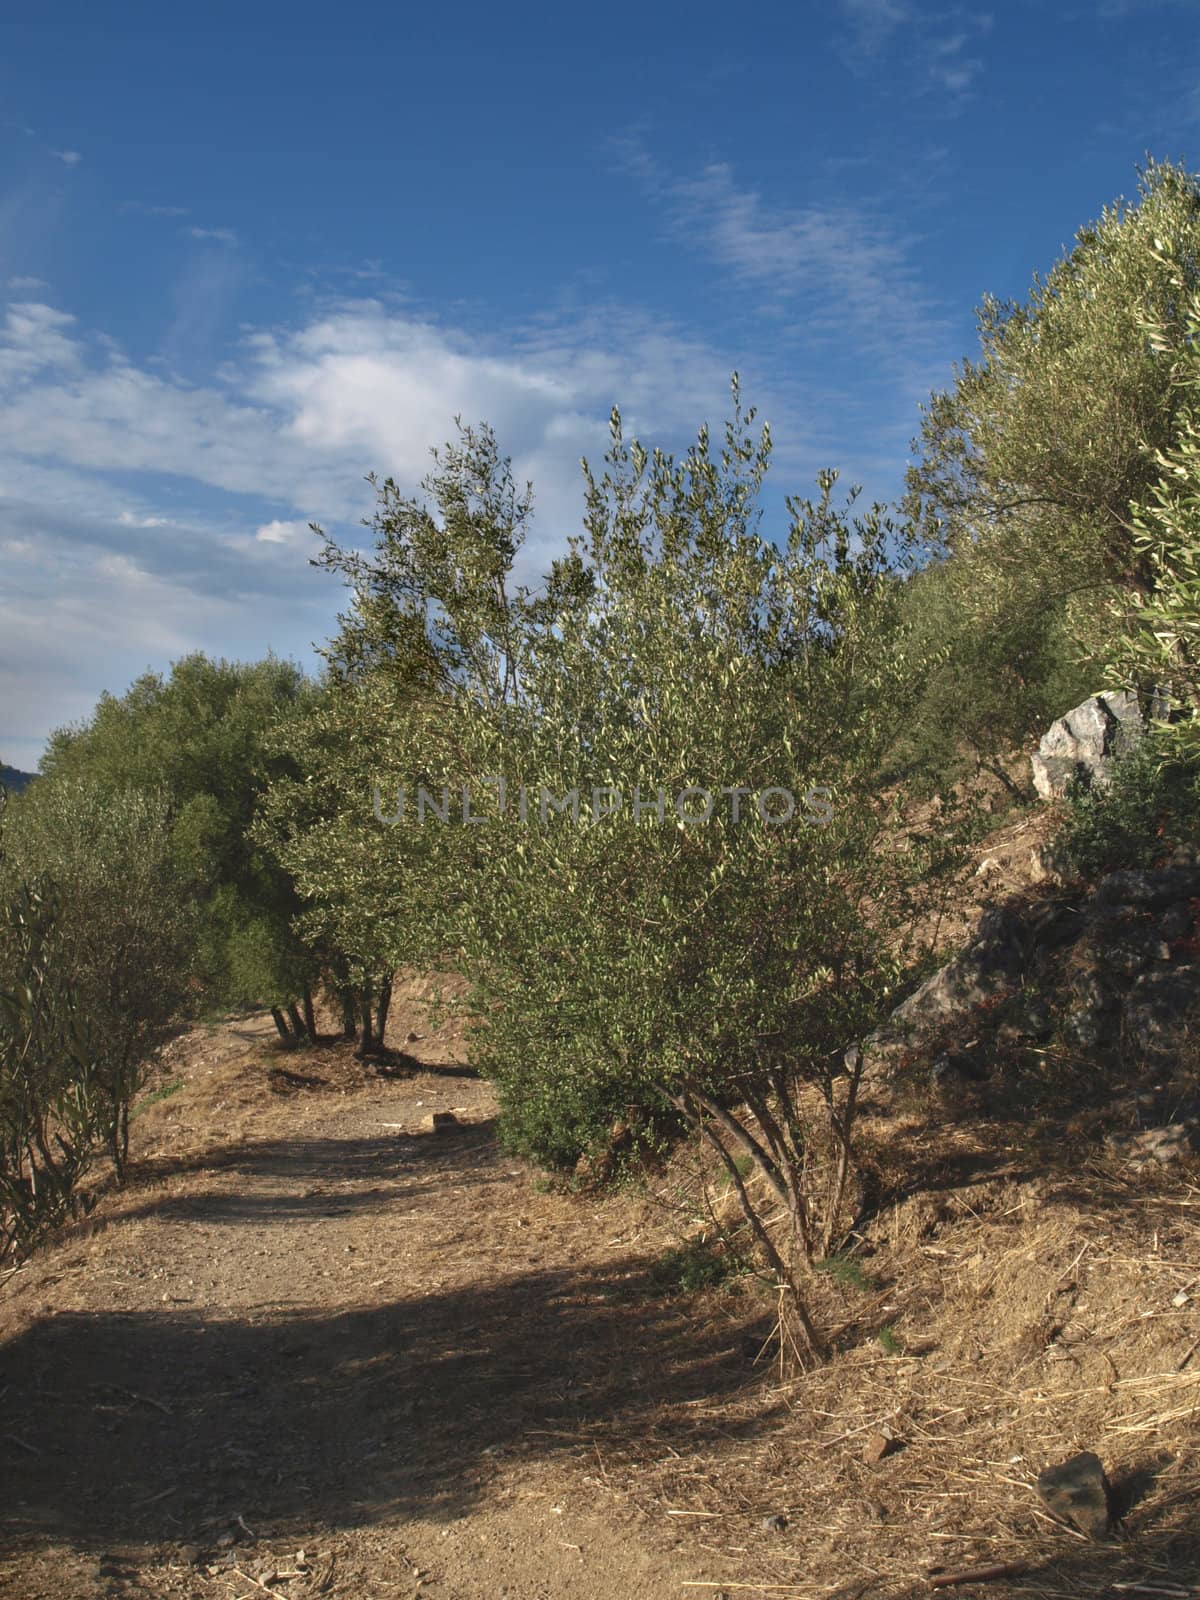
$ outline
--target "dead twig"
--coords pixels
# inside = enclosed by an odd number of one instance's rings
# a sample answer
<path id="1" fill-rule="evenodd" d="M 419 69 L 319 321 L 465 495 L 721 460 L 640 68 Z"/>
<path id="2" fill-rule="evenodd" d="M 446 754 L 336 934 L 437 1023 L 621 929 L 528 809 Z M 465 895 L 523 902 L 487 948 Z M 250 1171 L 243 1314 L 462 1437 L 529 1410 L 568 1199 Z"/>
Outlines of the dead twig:
<path id="1" fill-rule="evenodd" d="M 140 1508 L 149 1506 L 159 1502 L 177 1492 L 178 1484 L 173 1484 L 152 1495 L 134 1502 Z"/>
<path id="2" fill-rule="evenodd" d="M 974 1582 L 980 1582 L 1023 1575 L 1028 1569 L 1026 1563 L 994 1563 L 986 1565 L 928 1576 L 927 1582 L 932 1589 L 943 1589 Z"/>
<path id="3" fill-rule="evenodd" d="M 35 1456 L 40 1456 L 43 1451 L 10 1432 L 1 1436 L 4 1442 L 9 1443 Z"/>
<path id="4" fill-rule="evenodd" d="M 252 1584 L 260 1591 L 276 1600 L 288 1600 L 288 1598 L 278 1591 L 271 1588 L 257 1578 L 235 1567 L 230 1567 L 230 1572 L 237 1577 Z"/>

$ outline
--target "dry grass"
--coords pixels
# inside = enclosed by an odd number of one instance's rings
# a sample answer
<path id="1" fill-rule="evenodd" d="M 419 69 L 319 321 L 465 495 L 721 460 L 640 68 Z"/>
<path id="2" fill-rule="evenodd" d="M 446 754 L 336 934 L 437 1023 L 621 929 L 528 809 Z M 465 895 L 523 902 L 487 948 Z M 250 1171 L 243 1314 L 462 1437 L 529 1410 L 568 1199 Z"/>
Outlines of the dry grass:
<path id="1" fill-rule="evenodd" d="M 1068 1196 L 1049 1185 L 1000 1181 L 956 1198 L 951 1215 L 934 1225 L 922 1197 L 905 1202 L 880 1219 L 869 1242 L 887 1249 L 866 1264 L 890 1280 L 877 1294 L 843 1294 L 842 1350 L 828 1366 L 713 1408 L 694 1407 L 697 1434 L 726 1436 L 719 1448 L 663 1454 L 652 1433 L 628 1461 L 627 1489 L 646 1510 L 703 1524 L 697 1547 L 742 1558 L 747 1589 L 831 1600 L 891 1600 L 928 1592 L 936 1572 L 1011 1563 L 1021 1574 L 957 1589 L 958 1593 L 1037 1596 L 1118 1594 L 1117 1584 L 1159 1584 L 1158 1593 L 1182 1593 L 1200 1569 L 1200 1543 L 1192 1510 L 1200 1493 L 1200 1364 L 1197 1353 L 1200 1246 L 1193 1225 L 1200 1190 L 1146 1192 L 1114 1211 L 1106 1184 L 1074 1184 Z M 1051 1517 L 1034 1493 L 1037 1471 L 1082 1449 L 1093 1449 L 1105 1463 L 1123 1517 L 1113 1542 L 1098 1547 Z M 889 1358 L 868 1335 L 885 1314 L 905 1352 Z M 884 1461 L 867 1465 L 863 1440 L 882 1431 L 897 1441 Z M 783 1533 L 763 1531 L 763 1517 L 778 1513 L 788 1518 Z M 825 1315 L 838 1309 L 827 1287 Z"/>

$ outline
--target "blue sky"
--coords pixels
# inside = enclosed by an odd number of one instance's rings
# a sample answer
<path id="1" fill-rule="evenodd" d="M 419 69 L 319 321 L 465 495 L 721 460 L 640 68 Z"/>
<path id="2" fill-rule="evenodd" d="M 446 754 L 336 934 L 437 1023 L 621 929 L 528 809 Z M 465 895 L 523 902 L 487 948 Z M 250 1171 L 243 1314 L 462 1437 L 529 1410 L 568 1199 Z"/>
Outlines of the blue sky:
<path id="1" fill-rule="evenodd" d="M 860 0 L 781 6 L 460 4 L 443 13 L 392 4 L 43 4 L 0 18 L 0 495 L 0 759 L 32 768 L 51 729 L 87 714 L 99 694 L 194 649 L 248 659 L 271 650 L 309 665 L 342 600 L 335 581 L 309 567 L 311 519 L 350 540 L 372 504 L 363 476 L 374 469 L 415 488 L 456 415 L 491 421 L 540 507 L 526 566 L 531 577 L 579 522 L 579 456 L 601 456 L 612 404 L 645 441 L 681 449 L 702 421 L 720 423 L 733 368 L 777 440 L 770 513 L 829 464 L 883 500 L 898 493 L 920 402 L 974 346 L 973 309 L 985 292 L 1019 297 L 1107 201 L 1132 192 L 1145 155 L 1200 163 L 1200 4 L 1195 0 L 994 0 L 991 6 Z"/>

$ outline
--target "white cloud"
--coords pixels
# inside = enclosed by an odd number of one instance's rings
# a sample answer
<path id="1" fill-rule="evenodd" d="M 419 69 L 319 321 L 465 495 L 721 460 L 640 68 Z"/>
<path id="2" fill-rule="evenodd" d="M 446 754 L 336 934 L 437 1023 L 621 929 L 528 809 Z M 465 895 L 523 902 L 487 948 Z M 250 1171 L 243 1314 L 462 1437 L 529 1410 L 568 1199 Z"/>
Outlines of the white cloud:
<path id="1" fill-rule="evenodd" d="M 731 362 L 706 346 L 620 309 L 510 330 L 506 336 L 468 334 L 371 300 L 336 305 L 294 329 L 248 332 L 216 382 L 194 387 L 159 367 L 134 364 L 117 346 L 51 307 L 26 300 L 9 308 L 0 333 L 0 538 L 6 582 L 0 604 L 0 747 L 14 748 L 87 711 L 101 688 L 121 689 L 138 672 L 198 647 L 246 658 L 267 650 L 303 655 L 334 626 L 339 587 L 305 560 L 317 547 L 309 518 L 350 539 L 366 537 L 355 525 L 373 506 L 365 475 L 376 469 L 415 493 L 430 464 L 430 448 L 453 434 L 453 418 L 491 421 L 520 478 L 535 480 L 538 516 L 523 575 L 532 580 L 579 526 L 583 502 L 578 457 L 603 455 L 610 406 L 622 400 L 629 424 L 668 444 L 692 437 L 698 421 L 722 417 Z"/>
<path id="2" fill-rule="evenodd" d="M 19 302 L 8 305 L 3 327 L 0 331 L 0 385 L 21 383 L 39 372 L 54 371 L 61 375 L 74 370 L 79 364 L 78 346 L 66 331 L 74 326 L 75 318 L 39 302 Z"/>
<path id="3" fill-rule="evenodd" d="M 0 749 L 87 712 L 101 688 L 121 689 L 138 672 L 196 647 L 237 656 L 302 655 L 333 626 L 341 593 L 305 559 L 317 549 L 310 518 L 344 539 L 366 539 L 357 521 L 373 508 L 366 473 L 390 475 L 411 494 L 430 467 L 430 449 L 453 434 L 453 418 L 491 421 L 520 481 L 534 480 L 537 514 L 521 577 L 532 581 L 579 527 L 583 503 L 579 457 L 602 458 L 612 404 L 620 403 L 628 432 L 673 449 L 688 444 L 702 420 L 717 426 L 727 411 L 729 371 L 740 365 L 746 393 L 771 423 L 787 488 L 802 488 L 835 455 L 840 399 L 826 362 L 813 376 L 769 386 L 746 344 L 735 354 L 627 307 L 604 305 L 500 330 L 468 332 L 381 297 L 328 303 L 294 327 L 246 329 L 213 380 L 193 384 L 173 375 L 169 362 L 133 362 L 115 342 L 50 306 L 28 297 L 9 307 L 0 334 L 0 523 L 6 581 L 0 603 Z M 873 368 L 920 389 L 904 364 L 920 360 L 930 326 L 907 242 L 849 205 L 774 208 L 721 165 L 684 180 L 664 175 L 650 162 L 647 176 L 680 237 L 703 244 L 723 272 L 777 307 L 767 354 L 777 354 L 778 333 L 872 353 Z M 904 460 L 907 433 L 869 445 L 889 470 Z M 182 301 L 169 341 L 193 339 L 203 317 Z"/>
<path id="4" fill-rule="evenodd" d="M 139 514 L 126 510 L 119 512 L 118 521 L 122 527 L 142 529 L 147 529 L 172 526 L 171 519 L 159 516 Z"/>
<path id="5" fill-rule="evenodd" d="M 295 544 L 308 541 L 313 537 L 308 523 L 299 521 L 288 521 L 276 519 L 257 528 L 254 537 L 259 543 L 278 544 Z"/>
<path id="6" fill-rule="evenodd" d="M 897 29 L 904 27 L 911 19 L 910 6 L 903 0 L 839 0 L 840 9 L 851 29 L 858 48 L 869 56 L 876 56 L 883 50 Z"/>
<path id="7" fill-rule="evenodd" d="M 190 226 L 185 230 L 188 236 L 195 240 L 202 241 L 212 241 L 232 245 L 236 244 L 237 240 L 236 234 L 233 229 L 196 226 Z"/>
<path id="8" fill-rule="evenodd" d="M 856 70 L 877 69 L 886 53 L 889 69 L 901 68 L 921 92 L 936 91 L 944 96 L 949 110 L 957 112 L 984 66 L 982 58 L 962 52 L 990 33 L 994 25 L 994 14 L 962 5 L 923 10 L 906 0 L 837 0 L 851 43 L 847 64 Z M 1115 4 L 1129 4 L 1132 0 L 1115 0 Z"/>
<path id="9" fill-rule="evenodd" d="M 71 168 L 81 162 L 83 158 L 80 152 L 70 149 L 52 150 L 51 154 L 66 165 Z"/>
<path id="10" fill-rule="evenodd" d="M 16 292 L 31 292 L 41 290 L 49 287 L 43 279 L 33 276 L 15 276 L 9 278 L 6 283 L 7 288 Z"/>

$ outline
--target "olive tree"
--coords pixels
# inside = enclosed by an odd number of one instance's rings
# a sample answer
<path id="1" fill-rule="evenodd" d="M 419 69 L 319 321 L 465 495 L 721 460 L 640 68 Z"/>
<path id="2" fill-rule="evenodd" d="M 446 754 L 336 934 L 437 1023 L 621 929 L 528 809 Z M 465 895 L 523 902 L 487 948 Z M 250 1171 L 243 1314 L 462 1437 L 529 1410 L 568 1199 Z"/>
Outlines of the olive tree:
<path id="1" fill-rule="evenodd" d="M 53 888 L 44 881 L 5 885 L 0 907 L 0 1260 L 26 1253 L 47 1230 L 70 1218 L 80 1203 L 79 1185 L 106 1127 L 105 1101 L 79 1015 L 68 971 L 53 947 L 60 906 Z"/>
<path id="2" fill-rule="evenodd" d="M 757 504 L 771 446 L 736 405 L 718 450 L 705 429 L 682 461 L 625 440 L 616 412 L 604 473 L 586 476 L 586 528 L 536 591 L 510 581 L 528 508 L 489 432 L 468 431 L 440 457 L 424 505 L 385 491 L 373 558 L 337 558 L 357 585 L 348 642 L 364 672 L 422 685 L 407 703 L 419 726 L 433 718 L 438 737 L 415 745 L 403 714 L 376 747 L 385 790 L 444 782 L 446 819 L 407 813 L 413 850 L 371 870 L 433 912 L 444 959 L 471 979 L 475 1060 L 497 1082 L 508 1139 L 541 1160 L 563 1165 L 604 1134 L 616 1113 L 669 1110 L 701 1132 L 723 1164 L 808 1355 L 824 1349 L 803 1287 L 810 1263 L 840 1237 L 861 1065 L 849 1046 L 887 1005 L 901 964 L 913 882 L 930 867 L 933 851 L 892 849 L 876 772 L 922 676 L 898 622 L 898 572 L 911 554 L 908 530 L 834 505 L 835 474 L 824 474 L 818 500 L 789 502 L 791 525 L 777 546 L 761 534 Z M 400 809 L 374 820 L 382 838 L 397 836 Z M 347 882 L 359 868 L 340 860 L 335 870 Z"/>
<path id="3" fill-rule="evenodd" d="M 75 1026 L 91 1086 L 103 1111 L 104 1137 L 118 1175 L 123 1175 L 128 1147 L 128 1109 L 149 1065 L 187 1007 L 196 922 L 173 853 L 166 799 L 136 790 L 117 795 L 72 779 L 47 777 L 7 808 L 0 837 L 3 859 L 0 873 L 10 897 L 25 892 L 22 886 L 48 884 L 54 909 L 41 934 L 47 962 L 71 991 Z"/>
<path id="4" fill-rule="evenodd" d="M 1193 765 L 1200 761 L 1200 294 L 1194 294 L 1190 302 L 1185 343 L 1175 359 L 1175 378 L 1182 408 L 1176 439 L 1170 448 L 1156 452 L 1157 479 L 1133 509 L 1134 545 L 1149 577 L 1147 590 L 1125 597 L 1125 603 L 1114 605 L 1114 624 L 1107 664 L 1121 679 L 1140 691 L 1160 691 L 1173 718 L 1162 730 L 1167 748 Z M 1169 337 L 1160 326 L 1148 329 L 1153 343 L 1165 356 L 1172 353 Z"/>

